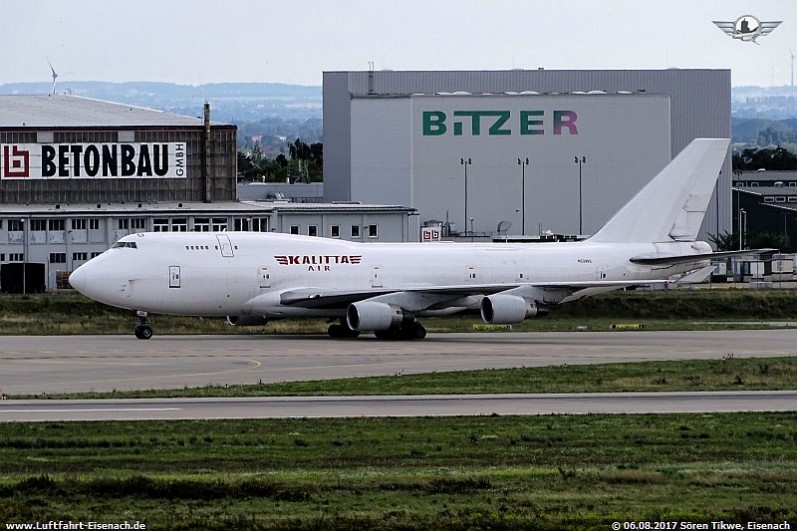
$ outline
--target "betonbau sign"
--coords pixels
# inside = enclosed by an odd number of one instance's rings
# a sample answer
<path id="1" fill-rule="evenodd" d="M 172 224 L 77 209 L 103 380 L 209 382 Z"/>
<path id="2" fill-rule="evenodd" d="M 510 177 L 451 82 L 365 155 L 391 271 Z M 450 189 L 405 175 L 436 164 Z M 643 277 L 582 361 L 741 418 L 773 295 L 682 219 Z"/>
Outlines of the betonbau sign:
<path id="1" fill-rule="evenodd" d="M 89 179 L 112 178 L 187 178 L 187 163 L 186 146 L 185 142 L 159 143 L 131 143 L 110 143 L 90 144 L 86 143 L 64 144 L 3 144 L 0 150 L 0 179 Z"/>
<path id="2" fill-rule="evenodd" d="M 577 116 L 576 112 L 571 110 L 554 110 L 547 114 L 542 110 L 457 110 L 452 112 L 440 111 L 422 111 L 422 136 L 440 136 L 450 134 L 457 136 L 478 136 L 543 135 L 548 134 L 561 135 L 565 132 L 570 135 L 578 135 Z"/>

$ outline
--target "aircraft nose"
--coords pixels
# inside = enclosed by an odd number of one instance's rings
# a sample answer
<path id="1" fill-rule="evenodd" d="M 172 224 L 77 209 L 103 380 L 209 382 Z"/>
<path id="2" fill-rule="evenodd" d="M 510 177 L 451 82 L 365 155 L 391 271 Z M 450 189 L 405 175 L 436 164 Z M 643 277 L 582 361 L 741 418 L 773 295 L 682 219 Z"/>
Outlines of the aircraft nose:
<path id="1" fill-rule="evenodd" d="M 79 292 L 84 293 L 87 285 L 87 279 L 88 275 L 85 266 L 81 266 L 69 275 L 69 282 L 72 287 Z"/>

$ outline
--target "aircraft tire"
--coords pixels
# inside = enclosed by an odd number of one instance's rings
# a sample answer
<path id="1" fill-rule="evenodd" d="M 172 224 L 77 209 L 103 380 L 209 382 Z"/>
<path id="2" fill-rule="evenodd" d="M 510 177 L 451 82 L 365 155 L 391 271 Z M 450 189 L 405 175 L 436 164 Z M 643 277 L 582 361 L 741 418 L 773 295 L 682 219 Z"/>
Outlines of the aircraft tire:
<path id="1" fill-rule="evenodd" d="M 349 338 L 353 339 L 358 337 L 360 333 L 359 331 L 349 329 L 347 326 L 340 324 L 333 324 L 328 327 L 328 333 L 331 338 Z"/>
<path id="2" fill-rule="evenodd" d="M 144 340 L 149 340 L 153 334 L 153 329 L 149 326 L 137 326 L 135 329 L 135 334 L 136 338 Z"/>
<path id="3" fill-rule="evenodd" d="M 412 329 L 413 334 L 412 339 L 423 339 L 427 336 L 427 331 L 424 326 L 417 322 L 413 324 Z"/>

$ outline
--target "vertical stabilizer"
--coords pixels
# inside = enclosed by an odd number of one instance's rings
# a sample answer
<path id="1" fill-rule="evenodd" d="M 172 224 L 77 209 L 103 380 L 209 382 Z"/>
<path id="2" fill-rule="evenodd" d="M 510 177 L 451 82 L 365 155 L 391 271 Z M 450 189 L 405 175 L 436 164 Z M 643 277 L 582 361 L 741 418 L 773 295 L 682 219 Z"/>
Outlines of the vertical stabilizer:
<path id="1" fill-rule="evenodd" d="M 700 139 L 694 140 L 635 196 L 616 213 L 589 241 L 598 242 L 650 242 L 695 241 L 729 146 L 729 139 Z"/>

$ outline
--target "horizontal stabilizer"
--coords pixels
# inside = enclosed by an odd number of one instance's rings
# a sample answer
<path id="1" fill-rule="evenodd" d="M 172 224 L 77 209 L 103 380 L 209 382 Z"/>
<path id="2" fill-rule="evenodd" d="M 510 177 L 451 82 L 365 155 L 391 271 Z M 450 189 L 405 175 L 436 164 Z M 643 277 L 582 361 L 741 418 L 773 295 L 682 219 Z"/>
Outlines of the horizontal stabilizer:
<path id="1" fill-rule="evenodd" d="M 777 252 L 777 249 L 767 248 L 761 249 L 729 251 L 687 255 L 675 255 L 665 256 L 659 255 L 641 256 L 630 258 L 630 262 L 642 265 L 672 265 L 695 262 L 699 262 L 707 260 L 725 258 L 734 256 L 758 254 L 771 254 Z"/>

